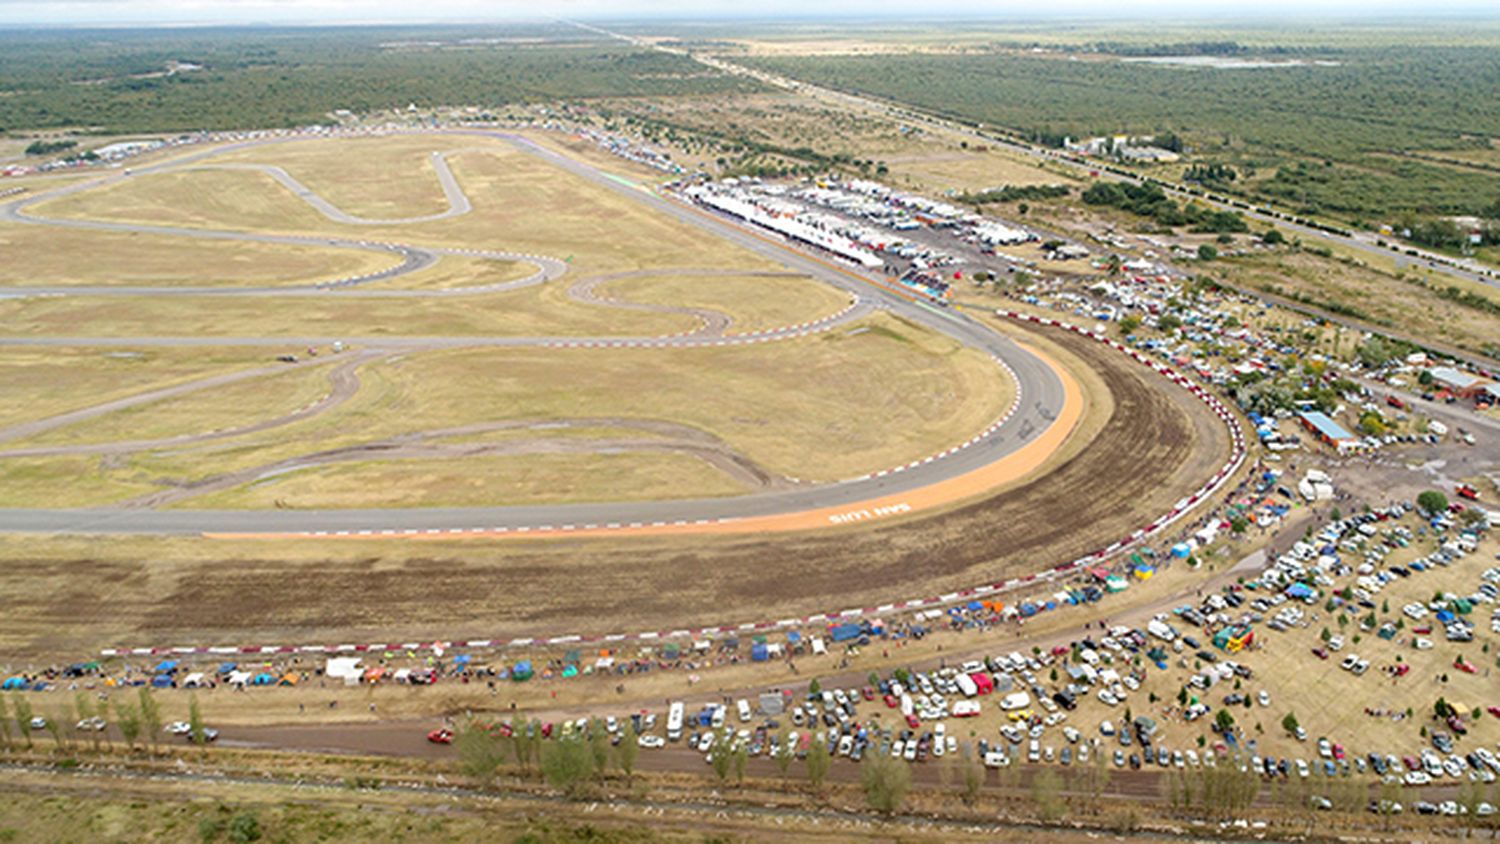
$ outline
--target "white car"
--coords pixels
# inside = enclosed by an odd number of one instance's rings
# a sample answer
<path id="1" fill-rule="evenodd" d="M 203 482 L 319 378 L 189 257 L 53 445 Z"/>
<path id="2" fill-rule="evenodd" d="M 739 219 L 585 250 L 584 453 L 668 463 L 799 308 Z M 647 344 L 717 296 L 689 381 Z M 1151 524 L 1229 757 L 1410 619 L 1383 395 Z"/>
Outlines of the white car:
<path id="1" fill-rule="evenodd" d="M 165 726 L 164 730 L 174 735 L 184 735 L 189 733 L 192 729 L 191 725 L 187 722 L 181 721 L 177 721 L 169 723 Z"/>
<path id="2" fill-rule="evenodd" d="M 1269 692 L 1265 690 L 1261 690 L 1257 696 L 1257 700 L 1260 706 L 1265 707 L 1269 707 L 1271 704 L 1271 698 Z"/>
<path id="3" fill-rule="evenodd" d="M 1403 780 L 1407 786 L 1420 786 L 1429 784 L 1432 778 L 1426 773 L 1422 771 L 1410 771 L 1404 776 Z"/>
<path id="4" fill-rule="evenodd" d="M 1429 639 L 1421 637 L 1414 638 L 1414 647 L 1418 650 L 1430 650 L 1434 647 L 1434 643 Z"/>
<path id="5" fill-rule="evenodd" d="M 659 749 L 664 747 L 666 743 L 665 739 L 660 736 L 652 735 L 643 735 L 638 738 L 637 742 L 639 747 L 647 749 Z"/>

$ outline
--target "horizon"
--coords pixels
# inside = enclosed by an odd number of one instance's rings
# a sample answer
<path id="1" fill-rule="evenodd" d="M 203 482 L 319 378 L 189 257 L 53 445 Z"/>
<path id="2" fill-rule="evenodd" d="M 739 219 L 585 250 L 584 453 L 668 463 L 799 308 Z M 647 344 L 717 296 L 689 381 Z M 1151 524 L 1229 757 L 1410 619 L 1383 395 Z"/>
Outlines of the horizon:
<path id="1" fill-rule="evenodd" d="M 1045 10 L 1013 2 L 940 1 L 919 11 L 905 3 L 886 0 L 859 4 L 837 0 L 809 9 L 805 3 L 771 0 L 750 14 L 733 4 L 690 5 L 673 0 L 637 0 L 628 10 L 601 0 L 569 0 L 553 15 L 524 14 L 522 5 L 506 3 L 500 8 L 473 0 L 432 0 L 406 14 L 391 14 L 388 6 L 366 0 L 327 0 L 300 4 L 283 0 L 179 0 L 165 3 L 148 0 L 64 0 L 60 2 L 0 0 L 1 29 L 356 27 L 452 25 L 528 25 L 581 21 L 625 24 L 641 22 L 670 23 L 681 26 L 726 24 L 787 25 L 913 22 L 1023 26 L 1058 22 L 1114 24 L 1151 22 L 1179 29 L 1210 22 L 1216 26 L 1278 28 L 1294 20 L 1340 26 L 1374 26 L 1424 21 L 1439 23 L 1500 21 L 1500 8 L 1481 0 L 1448 0 L 1441 7 L 1416 9 L 1394 0 L 1361 3 L 1341 0 L 1301 3 L 1290 0 L 1270 0 L 1251 11 L 1240 5 L 1207 9 L 1185 0 L 1162 0 L 1127 10 L 1092 0 L 1062 0 Z"/>

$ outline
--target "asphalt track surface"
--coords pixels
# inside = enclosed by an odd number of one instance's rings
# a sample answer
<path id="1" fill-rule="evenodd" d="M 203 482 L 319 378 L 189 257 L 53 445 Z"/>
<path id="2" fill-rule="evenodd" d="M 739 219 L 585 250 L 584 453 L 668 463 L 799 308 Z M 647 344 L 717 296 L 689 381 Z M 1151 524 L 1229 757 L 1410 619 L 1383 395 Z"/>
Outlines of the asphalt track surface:
<path id="1" fill-rule="evenodd" d="M 563 531 L 700 530 L 755 530 L 765 519 L 809 512 L 828 513 L 824 526 L 902 515 L 915 508 L 901 505 L 905 496 L 1031 456 L 1046 442 L 1048 452 L 1064 439 L 1077 415 L 1077 387 L 1052 362 L 959 312 L 935 307 L 887 286 L 883 280 L 797 250 L 768 236 L 610 175 L 518 136 L 482 130 L 449 130 L 442 134 L 499 138 L 562 169 L 662 213 L 849 293 L 855 303 L 839 323 L 881 308 L 992 356 L 1015 379 L 1018 395 L 1012 411 L 988 431 L 946 452 L 886 471 L 833 484 L 717 499 L 476 508 L 282 510 L 0 509 L 0 530 L 11 532 L 218 534 L 224 535 L 413 534 L 483 531 L 534 536 Z M 448 337 L 442 338 L 278 337 L 0 338 L 0 345 L 198 346 L 324 344 L 336 339 L 377 349 L 518 346 L 607 348 L 626 355 L 631 347 L 674 347 L 746 344 L 801 336 L 818 329 L 797 326 L 730 339 L 712 334 L 671 338 Z M 301 237 L 79 220 L 52 220 L 25 213 L 27 205 L 100 185 L 94 180 L 0 206 L 0 218 L 22 223 L 206 238 L 392 251 L 404 256 L 404 263 L 382 275 L 385 279 L 424 267 L 438 254 L 466 254 L 529 261 L 541 268 L 532 277 L 491 287 L 436 291 L 381 291 L 376 295 L 471 295 L 499 288 L 541 283 L 562 276 L 567 266 L 554 259 L 508 252 L 449 250 L 321 237 Z M 63 288 L 48 292 L 28 287 L 24 293 L 170 295 L 351 295 L 358 289 L 308 285 L 297 288 Z M 294 138 L 233 144 L 133 172 L 137 174 L 181 167 L 233 149 Z"/>

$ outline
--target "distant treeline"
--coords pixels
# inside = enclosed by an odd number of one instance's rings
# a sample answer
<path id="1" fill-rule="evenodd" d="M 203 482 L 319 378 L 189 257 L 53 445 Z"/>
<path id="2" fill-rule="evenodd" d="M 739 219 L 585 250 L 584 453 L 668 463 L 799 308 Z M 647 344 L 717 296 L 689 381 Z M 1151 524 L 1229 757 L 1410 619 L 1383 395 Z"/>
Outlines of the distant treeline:
<path id="1" fill-rule="evenodd" d="M 167 131 L 285 126 L 324 122 L 329 111 L 342 108 L 359 112 L 416 105 L 500 105 L 588 97 L 726 93 L 759 89 L 757 83 L 712 71 L 688 58 L 606 41 L 571 27 L 401 27 L 68 31 L 13 31 L 0 33 L 0 129 L 32 129 L 71 126 L 97 127 L 107 132 Z M 169 64 L 182 60 L 202 67 L 168 74 Z"/>
<path id="2" fill-rule="evenodd" d="M 970 204 L 982 204 L 1024 201 L 1034 201 L 1064 197 L 1070 195 L 1071 189 L 1065 185 L 1056 184 L 1052 185 L 1007 185 L 1000 188 L 988 190 L 977 193 L 964 193 L 959 196 L 960 201 Z"/>
<path id="3" fill-rule="evenodd" d="M 949 118 L 985 124 L 1034 143 L 1059 147 L 1063 139 L 1116 134 L 1145 135 L 1166 129 L 1187 138 L 1199 158 L 1272 175 L 1269 179 L 1237 179 L 1233 190 L 1249 197 L 1289 201 L 1303 214 L 1334 212 L 1352 220 L 1408 209 L 1427 214 L 1473 214 L 1500 195 L 1500 176 L 1400 158 L 1390 152 L 1465 149 L 1500 136 L 1500 110 L 1493 106 L 1500 87 L 1500 51 L 1481 47 L 1347 47 L 1319 53 L 1337 59 L 1337 66 L 1307 64 L 1249 71 L 1101 61 L 1064 61 L 1055 56 L 1010 53 L 811 56 L 765 56 L 739 59 L 744 63 L 827 86 L 906 103 Z"/>
<path id="4" fill-rule="evenodd" d="M 24 153 L 30 156 L 45 156 L 77 147 L 77 142 L 73 140 L 45 141 L 38 140 L 33 142 L 26 147 Z"/>
<path id="5" fill-rule="evenodd" d="M 1199 203 L 1193 203 L 1183 206 L 1166 196 L 1163 190 L 1157 185 L 1099 181 L 1093 184 L 1081 196 L 1086 204 L 1115 207 L 1138 215 L 1152 218 L 1161 225 L 1168 227 L 1191 226 L 1194 231 L 1205 233 L 1231 233 L 1248 231 L 1248 227 L 1241 215 L 1233 211 L 1220 211 Z"/>

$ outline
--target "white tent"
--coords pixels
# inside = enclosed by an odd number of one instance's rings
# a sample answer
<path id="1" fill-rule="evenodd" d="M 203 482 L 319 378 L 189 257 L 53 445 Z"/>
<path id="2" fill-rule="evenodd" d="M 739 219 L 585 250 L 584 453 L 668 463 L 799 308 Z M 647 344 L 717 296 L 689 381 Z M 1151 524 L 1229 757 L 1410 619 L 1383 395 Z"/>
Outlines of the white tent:
<path id="1" fill-rule="evenodd" d="M 363 668 L 359 657 L 332 657 L 327 659 L 325 669 L 325 675 L 331 679 L 342 680 L 345 685 L 357 685 L 363 674 Z"/>
<path id="2" fill-rule="evenodd" d="M 195 672 L 188 675 L 183 681 L 182 686 L 185 688 L 197 688 L 204 685 L 204 674 L 201 672 Z"/>

